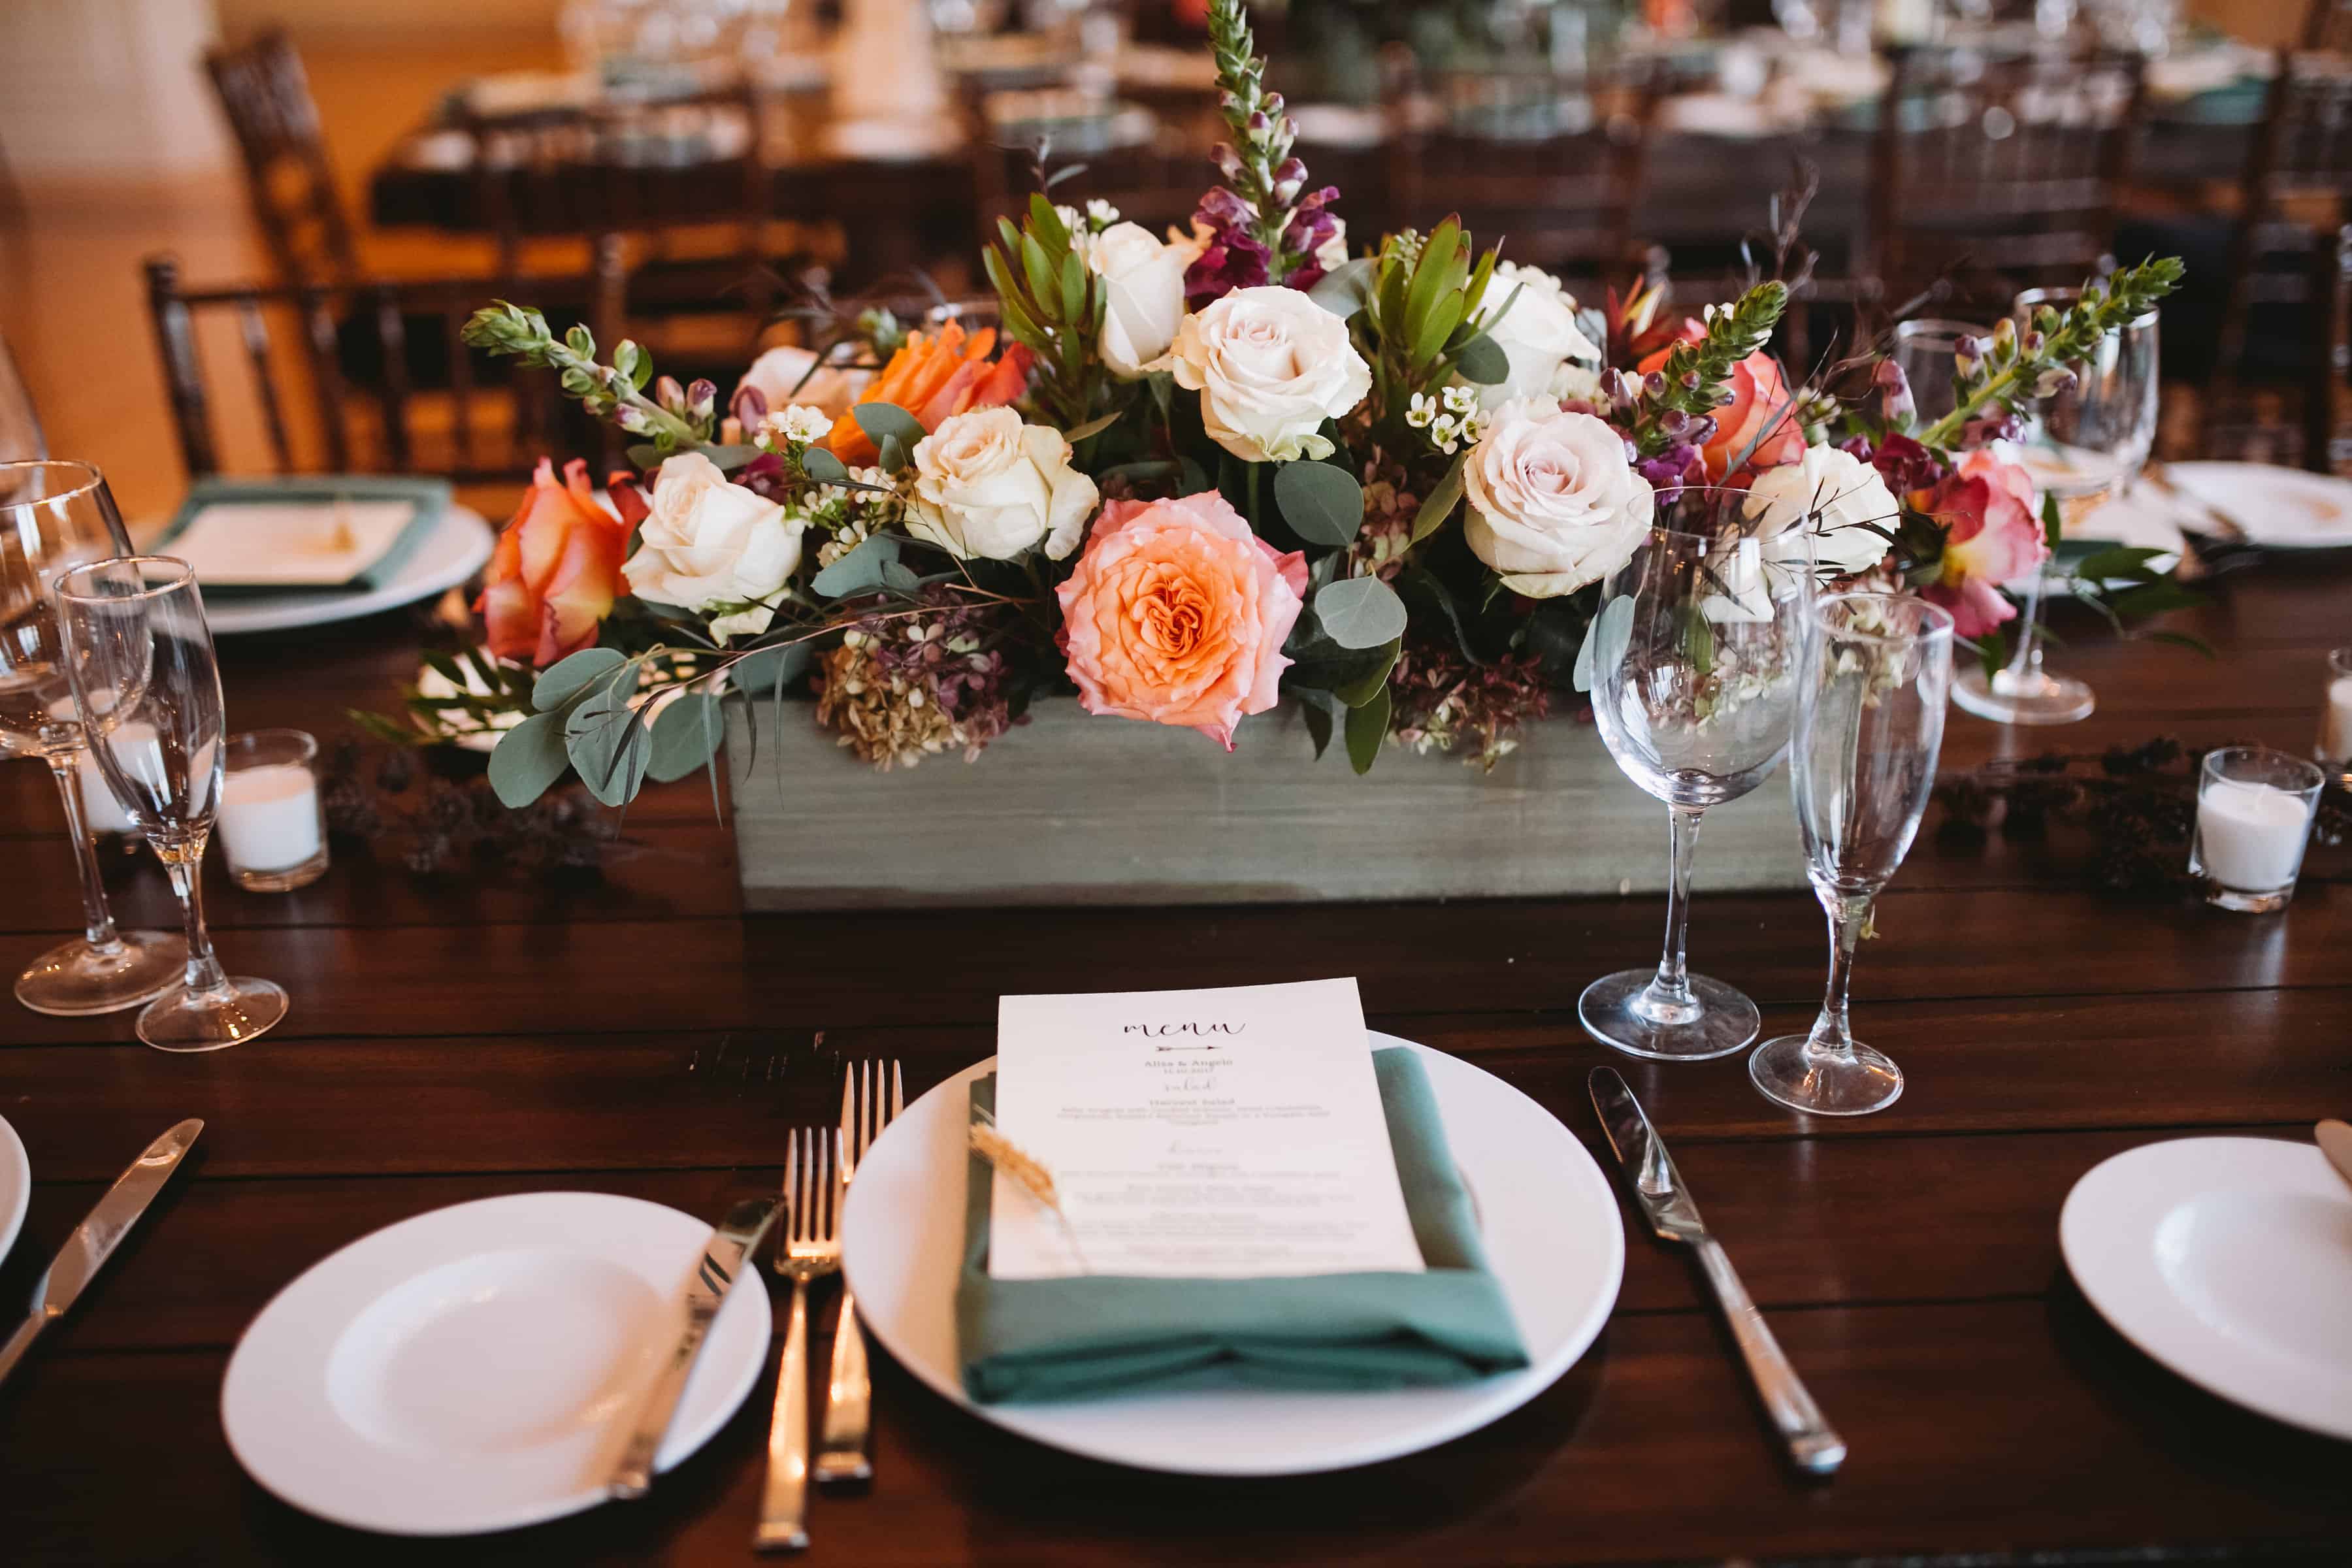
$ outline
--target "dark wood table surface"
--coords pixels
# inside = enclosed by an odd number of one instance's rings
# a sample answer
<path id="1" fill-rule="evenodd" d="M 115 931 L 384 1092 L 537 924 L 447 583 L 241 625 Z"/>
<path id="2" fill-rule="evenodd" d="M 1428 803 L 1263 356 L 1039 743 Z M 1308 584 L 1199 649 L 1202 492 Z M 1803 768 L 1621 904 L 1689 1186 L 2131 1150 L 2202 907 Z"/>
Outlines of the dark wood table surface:
<path id="1" fill-rule="evenodd" d="M 1597 1148 L 1584 1075 L 1606 1060 L 1633 1081 L 1792 1359 L 1853 1448 L 1835 1480 L 1807 1484 L 1783 1468 L 1688 1263 L 1629 1224 L 1624 1285 L 1605 1332 L 1559 1384 L 1512 1416 L 1432 1452 L 1363 1470 L 1287 1481 L 1207 1482 L 1131 1473 L 1046 1451 L 961 1414 L 881 1360 L 873 1495 L 814 1505 L 813 1563 L 893 1565 L 1255 1562 L 1442 1563 L 1754 1559 L 2147 1562 L 2243 1555 L 2342 1562 L 2352 1549 L 2352 1448 L 2240 1411 L 2156 1366 L 2103 1324 L 2065 1275 L 2055 1225 L 2070 1184 L 2105 1156 L 2153 1140 L 2224 1130 L 2303 1139 L 2315 1117 L 2352 1111 L 2352 888 L 2312 883 L 2275 919 L 2128 903 L 2084 890 L 2064 840 L 1957 844 L 1929 829 L 1885 898 L 1857 975 L 1857 1026 L 1907 1071 L 1899 1104 L 1855 1122 L 1806 1121 L 1759 1099 L 1738 1058 L 1666 1067 L 1616 1057 L 1581 1037 L 1572 1005 L 1591 976 L 1655 956 L 1659 900 L 742 917 L 729 838 L 698 780 L 643 799 L 602 884 L 419 878 L 345 847 L 327 880 L 288 897 L 242 895 L 213 870 L 211 914 L 230 968 L 284 982 L 294 1010 L 274 1034 L 215 1056 L 169 1057 L 134 1043 L 129 1015 L 77 1022 L 0 1005 L 0 1108 L 28 1146 L 37 1186 L 0 1291 L 12 1303 L 120 1167 L 179 1117 L 207 1120 L 198 1153 L 79 1306 L 0 1393 L 0 1558 L 13 1563 L 472 1562 L 748 1563 L 770 1387 L 646 1500 L 503 1537 L 434 1545 L 363 1537 L 313 1521 L 249 1482 L 226 1447 L 216 1407 L 226 1355 L 269 1295 L 325 1254 L 384 1224 L 467 1198 L 567 1187 L 633 1194 L 707 1214 L 740 1184 L 775 1182 L 786 1128 L 831 1117 L 845 1055 L 899 1056 L 916 1092 L 988 1052 L 999 992 L 1197 985 L 1358 974 L 1374 1025 L 1464 1056 L 1523 1089 Z M 2312 736 L 2326 646 L 2352 640 L 2352 577 L 2284 567 L 2233 579 L 2214 605 L 2174 617 L 2221 647 L 2217 662 L 2078 627 L 2061 658 L 2098 689 L 2099 714 L 2069 731 L 2017 734 L 1955 714 L 1948 763 L 2012 749 L 2245 737 L 2301 750 Z M 345 706 L 383 702 L 413 668 L 415 633 L 400 619 L 224 647 L 231 724 L 339 731 Z M 1797 893 L 1701 898 L 1694 962 L 1756 995 L 1769 1033 L 1802 1026 L 1816 1004 L 1825 959 L 1818 910 Z M 78 924 L 71 875 L 47 778 L 26 762 L 0 769 L 0 971 L 11 973 Z M 168 892 L 144 855 L 110 873 L 126 920 L 167 923 Z M 887 792 L 844 787 L 809 831 L 887 832 Z"/>

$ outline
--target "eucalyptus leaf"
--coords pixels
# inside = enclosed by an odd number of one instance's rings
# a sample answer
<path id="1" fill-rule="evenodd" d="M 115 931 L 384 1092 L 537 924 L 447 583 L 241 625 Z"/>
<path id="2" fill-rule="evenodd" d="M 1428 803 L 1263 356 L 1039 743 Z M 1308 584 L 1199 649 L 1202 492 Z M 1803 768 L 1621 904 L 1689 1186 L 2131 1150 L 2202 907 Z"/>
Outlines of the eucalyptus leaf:
<path id="1" fill-rule="evenodd" d="M 909 455 L 928 433 L 915 416 L 897 405 L 879 400 L 858 403 L 852 407 L 851 412 L 858 426 L 878 447 L 887 437 L 896 437 Z"/>
<path id="2" fill-rule="evenodd" d="M 875 534 L 861 542 L 846 554 L 817 573 L 810 584 L 814 592 L 829 598 L 851 597 L 876 591 L 886 582 L 885 566 L 898 562 L 899 542 L 890 535 Z"/>
<path id="3" fill-rule="evenodd" d="M 908 466 L 908 459 L 906 447 L 896 434 L 886 434 L 878 440 L 878 465 L 885 472 L 895 473 Z"/>
<path id="4" fill-rule="evenodd" d="M 627 447 L 624 452 L 627 461 L 640 470 L 650 470 L 663 461 L 665 455 L 659 447 L 652 443 L 636 443 Z"/>
<path id="5" fill-rule="evenodd" d="M 828 448 L 810 446 L 803 453 L 801 465 L 803 472 L 812 481 L 843 486 L 851 482 L 851 477 L 845 465 Z"/>
<path id="6" fill-rule="evenodd" d="M 732 471 L 747 466 L 763 454 L 758 447 L 748 444 L 708 445 L 700 448 L 701 454 L 723 471 Z"/>
<path id="7" fill-rule="evenodd" d="M 1633 596 L 1628 593 L 1608 600 L 1593 620 L 1576 661 L 1572 682 L 1574 690 L 1591 692 L 1601 670 L 1621 662 L 1630 643 L 1633 613 Z"/>
<path id="8" fill-rule="evenodd" d="M 1377 261 L 1368 257 L 1350 259 L 1325 275 L 1308 291 L 1309 298 L 1321 308 L 1346 320 L 1370 304 Z"/>
<path id="9" fill-rule="evenodd" d="M 1388 584 L 1375 576 L 1337 580 L 1315 594 L 1314 605 L 1324 633 L 1341 647 L 1352 649 L 1374 648 L 1402 637 L 1409 617 L 1403 602 Z"/>
<path id="10" fill-rule="evenodd" d="M 1509 363 L 1503 350 L 1490 336 L 1481 332 L 1463 344 L 1455 353 L 1454 368 L 1465 381 L 1484 385 L 1500 384 L 1509 376 Z"/>
<path id="11" fill-rule="evenodd" d="M 805 641 L 755 650 L 732 664 L 728 670 L 730 686 L 751 697 L 778 694 L 799 680 L 805 673 L 813 658 L 813 647 Z"/>
<path id="12" fill-rule="evenodd" d="M 1363 514 L 1362 490 L 1355 477 L 1336 465 L 1313 461 L 1292 461 L 1276 468 L 1274 495 L 1284 519 L 1302 539 L 1311 543 L 1337 547 L 1349 546 L 1361 528 Z"/>
<path id="13" fill-rule="evenodd" d="M 608 647 L 590 647 L 570 655 L 540 674 L 532 690 L 532 706 L 541 713 L 559 710 L 597 680 L 609 677 L 626 661 L 622 653 Z"/>
<path id="14" fill-rule="evenodd" d="M 882 564 L 882 580 L 885 586 L 897 592 L 911 594 L 919 590 L 924 581 L 912 569 L 893 559 Z"/>
<path id="15" fill-rule="evenodd" d="M 618 807 L 632 800 L 642 784 L 651 748 L 649 739 L 636 712 L 614 682 L 596 689 L 564 715 L 562 737 L 569 761 L 599 803 Z"/>
<path id="16" fill-rule="evenodd" d="M 488 779 L 500 803 L 510 809 L 520 809 L 534 802 L 562 775 L 569 763 L 562 715 L 551 712 L 533 715 L 502 735 L 492 752 L 488 765 Z"/>
<path id="17" fill-rule="evenodd" d="M 1391 705 L 1391 697 L 1384 684 L 1373 700 L 1349 710 L 1345 724 L 1346 745 L 1353 770 L 1360 775 L 1370 773 L 1388 731 Z"/>
<path id="18" fill-rule="evenodd" d="M 686 777 L 712 760 L 722 734 L 718 699 L 706 693 L 688 692 L 670 700 L 656 717 L 650 728 L 650 752 L 646 768 L 646 774 L 657 782 L 670 783 Z"/>

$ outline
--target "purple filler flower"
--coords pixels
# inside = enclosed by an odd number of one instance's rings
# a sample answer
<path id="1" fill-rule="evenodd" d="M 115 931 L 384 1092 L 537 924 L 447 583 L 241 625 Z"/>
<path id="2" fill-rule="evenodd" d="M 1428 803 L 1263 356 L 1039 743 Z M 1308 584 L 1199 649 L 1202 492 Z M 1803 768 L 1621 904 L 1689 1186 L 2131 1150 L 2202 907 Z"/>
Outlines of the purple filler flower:
<path id="1" fill-rule="evenodd" d="M 1207 246 L 1186 271 L 1185 283 L 1188 305 L 1195 310 L 1234 290 L 1267 284 L 1270 256 L 1265 247 L 1237 227 L 1219 227 L 1213 225 Z"/>

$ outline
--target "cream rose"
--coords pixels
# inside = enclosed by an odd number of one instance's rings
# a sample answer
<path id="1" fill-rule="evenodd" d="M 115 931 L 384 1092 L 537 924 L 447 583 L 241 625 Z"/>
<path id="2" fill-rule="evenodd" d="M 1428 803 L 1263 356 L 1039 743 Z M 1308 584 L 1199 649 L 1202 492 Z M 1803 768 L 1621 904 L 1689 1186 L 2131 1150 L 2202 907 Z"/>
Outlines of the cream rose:
<path id="1" fill-rule="evenodd" d="M 1464 464 L 1464 485 L 1470 510 L 1465 523 L 1465 540 L 1478 557 L 1500 574 L 1507 588 L 1531 597 L 1560 596 L 1598 579 L 1627 559 L 1651 526 L 1654 500 L 1651 488 L 1629 465 L 1622 437 L 1598 418 L 1533 398 L 1503 405 Z"/>
<path id="2" fill-rule="evenodd" d="M 786 346 L 770 349 L 754 361 L 738 385 L 757 387 L 771 411 L 780 411 L 793 404 L 813 406 L 835 420 L 856 402 L 872 378 L 872 371 L 828 365 L 810 371 L 818 364 L 815 353 L 807 348 Z M 845 346 L 835 353 L 848 352 Z"/>
<path id="3" fill-rule="evenodd" d="M 1768 541 L 1810 525 L 1815 563 L 1820 572 L 1843 575 L 1866 571 L 1882 560 L 1892 543 L 1889 535 L 1899 519 L 1899 506 L 1875 468 L 1846 452 L 1832 447 L 1805 447 L 1801 460 L 1762 469 L 1754 479 L 1746 506 L 1747 518 L 1758 523 L 1758 536 Z M 1794 537 L 1769 550 L 1776 559 L 1794 560 L 1801 553 Z"/>
<path id="4" fill-rule="evenodd" d="M 1202 247 L 1195 239 L 1160 241 L 1139 224 L 1116 223 L 1084 244 L 1087 264 L 1104 283 L 1108 302 L 1098 344 L 1101 359 L 1118 378 L 1135 380 L 1168 352 L 1185 310 L 1184 276 Z"/>
<path id="5" fill-rule="evenodd" d="M 1370 368 L 1351 345 L 1345 323 L 1299 291 L 1276 286 L 1235 289 L 1184 319 L 1176 332 L 1168 360 L 1178 385 L 1200 393 L 1206 433 L 1224 449 L 1247 461 L 1280 461 L 1328 456 L 1333 443 L 1318 431 L 1322 421 L 1349 414 L 1370 389 Z"/>
<path id="6" fill-rule="evenodd" d="M 914 447 L 915 483 L 908 503 L 908 531 L 914 536 L 937 544 L 959 558 L 1013 559 L 1043 542 L 1051 559 L 1065 559 L 1076 546 L 1100 496 L 1092 479 L 1070 467 L 1071 448 L 1058 430 L 1024 424 L 1011 407 L 993 407 L 950 416 Z"/>
<path id="7" fill-rule="evenodd" d="M 658 469 L 647 515 L 641 524 L 639 548 L 622 567 L 630 592 L 649 601 L 698 612 L 721 604 L 749 604 L 749 607 L 716 618 L 711 629 L 721 640 L 734 634 L 764 632 L 773 616 L 772 606 L 758 603 L 776 595 L 800 563 L 805 519 L 789 516 L 784 508 L 730 481 L 714 463 L 701 453 L 683 453 L 666 459 Z"/>
<path id="8" fill-rule="evenodd" d="M 1496 266 L 1484 298 L 1504 312 L 1486 331 L 1504 353 L 1510 368 L 1504 382 L 1479 388 L 1481 405 L 1490 411 L 1516 399 L 1560 395 L 1563 370 L 1573 362 L 1598 362 L 1602 355 L 1576 322 L 1577 303 L 1554 277 L 1535 268 L 1504 261 Z"/>

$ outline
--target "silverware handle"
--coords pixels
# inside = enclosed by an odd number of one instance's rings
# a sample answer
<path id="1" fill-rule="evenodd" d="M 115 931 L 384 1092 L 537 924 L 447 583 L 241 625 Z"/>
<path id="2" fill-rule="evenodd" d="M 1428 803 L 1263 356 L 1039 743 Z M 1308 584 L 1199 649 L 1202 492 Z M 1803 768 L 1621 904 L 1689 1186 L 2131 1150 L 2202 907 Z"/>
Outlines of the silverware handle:
<path id="1" fill-rule="evenodd" d="M 872 1472 L 867 1451 L 870 1425 L 871 1391 L 866 1352 L 856 1319 L 854 1296 L 845 1284 L 834 1343 L 829 1389 L 814 1473 L 820 1485 L 870 1480 Z"/>
<path id="2" fill-rule="evenodd" d="M 0 1350 L 0 1380 L 4 1382 L 49 1321 L 47 1311 L 36 1310 L 25 1318 Z"/>
<path id="3" fill-rule="evenodd" d="M 758 1551 L 803 1550 L 809 1544 L 805 1527 L 809 1440 L 807 1397 L 807 1313 L 805 1284 L 794 1280 L 789 1322 L 775 1394 L 761 1511 L 753 1544 Z"/>
<path id="4" fill-rule="evenodd" d="M 1696 1243 L 1697 1257 L 1741 1352 L 1760 1398 L 1798 1468 L 1817 1476 L 1834 1473 L 1846 1456 L 1846 1444 L 1830 1426 L 1785 1355 L 1720 1245 L 1709 1237 Z"/>
<path id="5" fill-rule="evenodd" d="M 635 1425 L 605 1485 L 608 1497 L 623 1500 L 643 1497 L 650 1489 L 659 1447 L 667 1431 L 691 1371 L 717 1310 L 717 1303 L 690 1302 L 687 1323 L 672 1355 L 656 1379 L 637 1414 Z"/>

